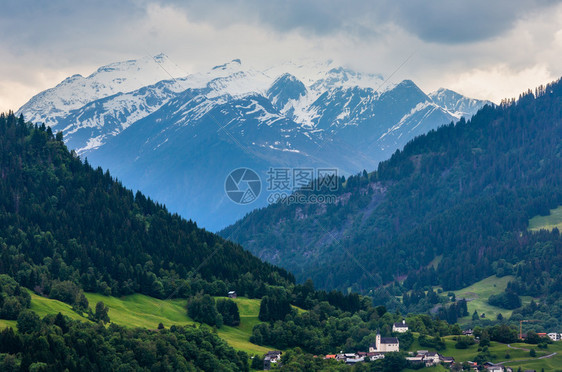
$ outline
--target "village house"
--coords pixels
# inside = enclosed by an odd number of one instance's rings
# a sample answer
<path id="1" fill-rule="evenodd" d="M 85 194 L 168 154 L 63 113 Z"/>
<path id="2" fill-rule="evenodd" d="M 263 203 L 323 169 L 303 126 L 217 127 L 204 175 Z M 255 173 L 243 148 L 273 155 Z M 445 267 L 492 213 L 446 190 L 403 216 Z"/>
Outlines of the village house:
<path id="1" fill-rule="evenodd" d="M 548 333 L 548 337 L 553 341 L 560 341 L 562 338 L 562 334 L 558 333 Z"/>
<path id="2" fill-rule="evenodd" d="M 366 360 L 370 360 L 372 361 L 380 359 L 384 359 L 384 354 L 380 352 L 357 352 L 357 356 L 359 357 L 363 357 Z"/>
<path id="3" fill-rule="evenodd" d="M 360 351 L 356 353 L 349 353 L 329 354 L 324 357 L 326 359 L 333 359 L 344 362 L 347 364 L 354 364 L 366 361 L 373 361 L 386 358 L 385 357 L 384 353 L 389 352 L 399 352 L 399 340 L 395 337 L 381 337 L 380 333 L 377 332 L 375 343 L 370 345 L 368 352 Z"/>
<path id="4" fill-rule="evenodd" d="M 505 367 L 499 364 L 495 364 L 490 362 L 485 362 L 483 365 L 484 369 L 485 369 L 490 372 L 505 372 Z"/>
<path id="5" fill-rule="evenodd" d="M 398 338 L 394 337 L 381 337 L 380 333 L 377 333 L 376 340 L 375 344 L 371 344 L 369 348 L 369 352 L 399 352 L 399 342 Z"/>
<path id="6" fill-rule="evenodd" d="M 341 354 L 337 354 L 335 359 L 338 361 L 345 361 L 346 358 L 344 354 L 340 353 Z"/>
<path id="7" fill-rule="evenodd" d="M 269 351 L 265 354 L 264 359 L 264 370 L 270 370 L 272 366 L 272 364 L 276 364 L 280 361 L 282 352 L 280 351 Z"/>
<path id="8" fill-rule="evenodd" d="M 345 361 L 346 364 L 351 365 L 358 363 L 364 362 L 364 358 L 362 357 L 357 357 L 355 358 L 347 358 Z"/>
<path id="9" fill-rule="evenodd" d="M 228 293 L 228 297 L 231 298 L 237 298 L 237 294 L 236 291 L 229 291 Z"/>
<path id="10" fill-rule="evenodd" d="M 409 352 L 410 356 L 406 357 L 407 360 L 415 364 L 423 364 L 427 367 L 433 366 L 437 364 L 442 363 L 449 366 L 454 363 L 454 357 L 445 357 L 442 355 L 434 352 L 430 352 L 426 350 L 418 350 L 416 354 Z"/>
<path id="11" fill-rule="evenodd" d="M 438 364 L 440 361 L 440 355 L 437 353 L 433 352 L 429 352 L 424 355 L 424 359 L 423 360 L 427 368 L 428 367 L 433 366 Z"/>
<path id="12" fill-rule="evenodd" d="M 409 329 L 407 324 L 406 324 L 405 320 L 402 320 L 402 322 L 396 323 L 393 324 L 392 332 L 402 333 L 406 333 L 408 330 Z"/>

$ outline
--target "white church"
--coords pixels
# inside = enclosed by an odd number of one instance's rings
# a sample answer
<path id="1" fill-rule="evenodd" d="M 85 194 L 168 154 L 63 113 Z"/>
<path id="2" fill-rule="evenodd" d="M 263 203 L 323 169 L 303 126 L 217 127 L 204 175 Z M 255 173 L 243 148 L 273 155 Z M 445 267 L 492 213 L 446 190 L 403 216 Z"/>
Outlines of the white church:
<path id="1" fill-rule="evenodd" d="M 398 338 L 394 337 L 381 337 L 380 333 L 377 332 L 376 339 L 376 343 L 370 345 L 369 350 L 370 353 L 379 352 L 399 352 L 399 342 Z"/>

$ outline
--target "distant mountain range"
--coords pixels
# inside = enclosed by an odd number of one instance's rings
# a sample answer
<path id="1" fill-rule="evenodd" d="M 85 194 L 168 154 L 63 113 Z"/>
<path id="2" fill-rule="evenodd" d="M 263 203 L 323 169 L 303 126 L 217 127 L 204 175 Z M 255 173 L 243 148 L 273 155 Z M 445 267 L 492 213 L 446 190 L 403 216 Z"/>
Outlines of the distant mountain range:
<path id="1" fill-rule="evenodd" d="M 271 167 L 337 168 L 340 174 L 347 175 L 375 167 L 414 137 L 463 117 L 470 117 L 488 102 L 468 98 L 444 88 L 427 95 L 410 80 L 390 85 L 380 75 L 360 73 L 327 63 L 300 65 L 287 62 L 261 71 L 245 67 L 239 59 L 214 67 L 210 71 L 188 74 L 182 71 L 166 55 L 159 55 L 102 66 L 87 78 L 75 74 L 54 87 L 38 94 L 18 110 L 27 120 L 46 123 L 56 131 L 63 130 L 66 144 L 94 165 L 107 168 L 128 186 L 143 191 L 175 212 L 211 230 L 216 230 L 233 222 L 253 209 L 267 204 L 267 192 L 263 192 L 256 202 L 242 206 L 232 202 L 224 192 L 225 179 L 233 169 L 245 167 L 256 170 L 264 184 Z"/>

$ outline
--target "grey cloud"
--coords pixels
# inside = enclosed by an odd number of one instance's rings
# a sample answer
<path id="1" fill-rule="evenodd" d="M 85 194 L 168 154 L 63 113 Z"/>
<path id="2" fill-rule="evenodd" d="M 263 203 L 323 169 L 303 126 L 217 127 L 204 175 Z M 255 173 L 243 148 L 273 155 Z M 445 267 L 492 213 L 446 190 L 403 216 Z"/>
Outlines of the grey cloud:
<path id="1" fill-rule="evenodd" d="M 378 1 L 298 0 L 272 1 L 248 0 L 191 0 L 173 2 L 177 7 L 185 9 L 187 16 L 193 21 L 205 21 L 221 26 L 237 23 L 259 23 L 280 32 L 289 31 L 297 31 L 319 35 L 343 32 L 360 32 L 365 36 L 376 33 L 378 28 L 387 24 L 395 24 L 427 42 L 448 43 L 463 43 L 483 40 L 495 37 L 510 29 L 521 18 L 558 2 L 559 1 L 521 0 L 502 0 L 498 1 L 482 0 L 463 1 L 449 0 L 416 0 L 402 1 L 382 0 Z M 164 0 L 161 4 L 170 4 Z"/>
<path id="2" fill-rule="evenodd" d="M 518 20 L 555 3 L 551 1 L 530 1 L 520 0 L 498 1 L 483 0 L 463 1 L 440 0 L 432 1 L 413 0 L 408 2 L 407 6 L 396 8 L 396 21 L 402 26 L 425 41 L 445 43 L 460 43 L 478 41 L 495 37 L 512 28 Z"/>
<path id="3" fill-rule="evenodd" d="M 90 41 L 98 36 L 105 36 L 117 30 L 131 18 L 144 14 L 144 7 L 137 1 L 86 0 L 82 1 L 65 0 L 47 1 L 17 0 L 8 0 L 3 3 L 0 15 L 0 41 L 12 48 L 27 47 L 43 47 L 54 46 L 62 41 L 66 43 Z"/>
<path id="4" fill-rule="evenodd" d="M 3 40 L 14 45 L 36 45 L 62 38 L 77 39 L 115 32 L 125 24 L 144 15 L 149 4 L 170 5 L 186 14 L 190 21 L 208 23 L 218 28 L 234 24 L 252 24 L 280 32 L 296 31 L 307 37 L 330 35 L 344 33 L 365 38 L 377 35 L 383 26 L 395 25 L 413 34 L 424 41 L 448 44 L 473 42 L 495 37 L 510 29 L 519 19 L 558 2 L 550 0 L 476 0 L 468 1 L 446 0 L 380 0 L 376 1 L 368 0 L 343 1 L 339 0 L 131 0 L 118 1 L 102 0 L 75 1 L 71 0 L 40 1 L 22 0 L 6 0 L 0 15 L 0 34 Z M 24 25 L 18 25 L 22 20 L 26 21 Z"/>

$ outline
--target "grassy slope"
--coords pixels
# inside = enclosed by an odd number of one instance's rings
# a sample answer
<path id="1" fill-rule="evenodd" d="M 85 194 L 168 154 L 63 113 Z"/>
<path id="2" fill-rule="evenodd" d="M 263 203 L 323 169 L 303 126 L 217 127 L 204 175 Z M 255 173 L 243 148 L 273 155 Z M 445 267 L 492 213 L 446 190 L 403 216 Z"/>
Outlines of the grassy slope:
<path id="1" fill-rule="evenodd" d="M 536 231 L 542 229 L 551 230 L 556 227 L 560 230 L 562 230 L 562 206 L 558 207 L 558 208 L 551 210 L 549 216 L 536 216 L 529 220 L 529 230 Z"/>
<path id="2" fill-rule="evenodd" d="M 197 324 L 186 315 L 186 299 L 179 299 L 161 300 L 138 294 L 127 296 L 121 298 L 105 296 L 94 293 L 86 293 L 91 309 L 95 308 L 95 304 L 100 301 L 104 302 L 109 308 L 109 314 L 111 322 L 128 327 L 139 327 L 151 329 L 156 329 L 161 322 L 166 328 L 173 325 L 189 325 Z M 241 324 L 237 327 L 224 326 L 217 331 L 218 335 L 233 347 L 251 354 L 257 353 L 262 354 L 271 349 L 253 344 L 249 342 L 253 327 L 260 322 L 258 319 L 260 300 L 256 299 L 238 298 L 233 300 L 238 304 L 241 320 Z M 35 311 L 40 317 L 50 314 L 56 314 L 60 312 L 70 318 L 85 321 L 90 321 L 73 311 L 71 306 L 59 301 L 39 296 L 30 291 L 32 299 L 31 304 L 31 310 Z M 16 321 L 0 320 L 0 328 L 9 327 L 16 328 Z"/>
<path id="3" fill-rule="evenodd" d="M 510 349 L 507 345 L 496 342 L 491 342 L 489 349 L 490 353 L 495 357 L 490 360 L 495 363 L 507 361 L 506 365 L 512 367 L 517 367 L 521 366 L 523 370 L 526 368 L 539 370 L 544 367 L 547 370 L 555 370 L 555 366 L 562 370 L 562 342 L 557 342 L 550 345 L 547 350 L 538 349 L 536 345 L 520 344 L 512 344 L 512 346 L 528 349 L 535 349 L 537 354 L 537 358 L 531 358 L 528 352 L 524 350 Z M 444 338 L 446 345 L 446 349 L 438 352 L 445 356 L 453 356 L 457 362 L 462 362 L 472 360 L 478 355 L 478 345 L 473 345 L 466 349 L 459 350 L 454 347 L 456 341 L 452 340 L 454 336 L 446 336 Z M 436 351 L 438 350 L 420 346 L 417 340 L 417 334 L 415 334 L 416 340 L 408 351 L 425 350 Z M 548 359 L 536 359 L 552 353 L 557 351 L 557 355 Z M 517 362 L 524 359 L 532 359 L 525 362 Z M 510 355 L 510 359 L 505 358 L 506 353 Z"/>
<path id="4" fill-rule="evenodd" d="M 505 319 L 511 316 L 512 311 L 493 306 L 488 304 L 487 301 L 490 296 L 494 294 L 498 294 L 504 291 L 509 281 L 513 280 L 513 276 L 505 276 L 501 278 L 497 278 L 496 276 L 491 276 L 470 286 L 454 292 L 457 299 L 466 298 L 468 300 L 468 306 L 469 316 L 459 320 L 459 323 L 469 321 L 475 309 L 479 314 L 486 313 L 486 318 L 495 320 L 498 313 L 502 313 Z M 532 297 L 521 297 L 523 304 L 530 303 Z"/>
<path id="5" fill-rule="evenodd" d="M 109 307 L 109 316 L 112 322 L 129 327 L 139 327 L 151 329 L 156 329 L 160 323 L 167 327 L 174 325 L 186 325 L 195 323 L 186 315 L 186 301 L 177 299 L 169 300 L 160 300 L 139 294 L 128 295 L 121 298 L 105 296 L 94 293 L 86 293 L 91 308 L 94 308 L 96 303 L 101 301 Z"/>
<path id="6" fill-rule="evenodd" d="M 534 369 L 538 371 L 544 368 L 545 371 L 562 371 L 562 342 L 559 341 L 549 345 L 546 354 L 550 354 L 555 352 L 558 354 L 551 358 L 538 360 L 533 360 L 521 362 L 513 361 L 504 364 L 507 366 L 512 367 L 515 372 L 520 366 L 522 370 L 530 369 Z M 514 344 L 514 346 L 523 347 L 529 349 L 529 345 L 523 344 Z M 529 358 L 528 353 L 526 353 L 525 359 Z"/>
<path id="7" fill-rule="evenodd" d="M 506 276 L 499 278 L 494 275 L 484 279 L 460 290 L 452 291 L 455 294 L 457 301 L 465 297 L 469 303 L 467 304 L 469 315 L 458 320 L 459 324 L 467 323 L 471 320 L 472 314 L 476 309 L 479 314 L 486 313 L 486 318 L 495 320 L 498 313 L 502 313 L 503 316 L 508 318 L 512 315 L 512 310 L 508 310 L 488 304 L 488 300 L 491 295 L 503 292 L 506 288 L 509 281 L 513 280 L 513 276 Z M 525 305 L 531 302 L 532 297 L 528 296 L 521 296 L 522 303 Z M 402 296 L 395 296 L 400 301 L 402 301 Z M 443 289 L 440 287 L 434 287 L 434 290 Z"/>
<path id="8" fill-rule="evenodd" d="M 218 332 L 219 336 L 228 342 L 232 346 L 237 349 L 245 351 L 249 353 L 257 353 L 262 354 L 272 349 L 256 345 L 249 342 L 253 327 L 260 322 L 258 318 L 260 305 L 260 300 L 243 298 L 239 297 L 233 300 L 237 303 L 239 309 L 241 322 L 238 327 L 231 327 L 223 326 Z"/>
<path id="9" fill-rule="evenodd" d="M 186 315 L 186 299 L 161 300 L 138 294 L 127 296 L 121 298 L 109 297 L 94 293 L 87 293 L 86 296 L 92 308 L 99 301 L 104 302 L 109 308 L 109 314 L 111 321 L 124 326 L 156 329 L 160 322 L 167 327 L 174 325 L 185 325 L 196 324 Z M 249 339 L 254 325 L 260 323 L 258 319 L 260 300 L 243 298 L 233 299 L 238 304 L 242 323 L 237 327 L 223 326 L 217 331 L 218 335 L 226 341 L 233 347 L 251 354 L 256 353 L 262 354 L 272 349 L 250 343 Z"/>

